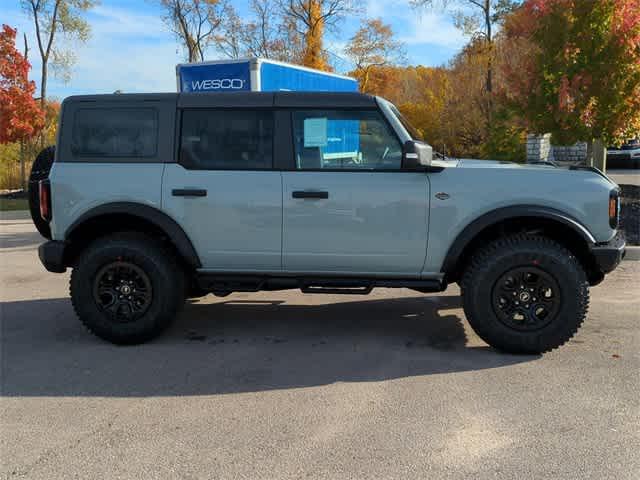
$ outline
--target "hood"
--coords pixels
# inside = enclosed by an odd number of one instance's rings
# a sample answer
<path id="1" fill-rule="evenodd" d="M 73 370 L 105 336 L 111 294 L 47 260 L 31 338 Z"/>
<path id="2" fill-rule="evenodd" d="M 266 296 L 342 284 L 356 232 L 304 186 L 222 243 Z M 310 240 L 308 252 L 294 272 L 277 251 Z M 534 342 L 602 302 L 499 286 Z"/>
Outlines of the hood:
<path id="1" fill-rule="evenodd" d="M 446 161 L 446 166 L 454 166 L 462 168 L 502 169 L 518 169 L 522 171 L 553 171 L 571 173 L 575 171 L 590 172 L 594 173 L 608 180 L 612 185 L 617 186 L 615 182 L 604 173 L 595 167 L 580 165 L 561 166 L 552 162 L 540 163 L 519 163 L 504 161 L 473 159 L 450 159 Z"/>
<path id="2" fill-rule="evenodd" d="M 493 168 L 524 169 L 526 170 L 533 169 L 537 170 L 542 169 L 548 170 L 549 169 L 563 168 L 550 163 L 529 164 L 525 163 L 525 164 L 506 161 L 473 159 L 458 159 L 458 166 L 465 168 Z"/>

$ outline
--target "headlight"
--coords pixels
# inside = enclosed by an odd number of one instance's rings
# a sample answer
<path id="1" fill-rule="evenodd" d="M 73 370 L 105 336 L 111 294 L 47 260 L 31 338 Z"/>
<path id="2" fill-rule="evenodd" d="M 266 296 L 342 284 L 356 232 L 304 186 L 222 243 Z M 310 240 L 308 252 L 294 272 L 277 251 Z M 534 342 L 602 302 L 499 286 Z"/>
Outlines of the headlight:
<path id="1" fill-rule="evenodd" d="M 612 229 L 618 228 L 620 215 L 620 191 L 617 189 L 615 189 L 610 192 L 609 203 L 609 223 Z"/>

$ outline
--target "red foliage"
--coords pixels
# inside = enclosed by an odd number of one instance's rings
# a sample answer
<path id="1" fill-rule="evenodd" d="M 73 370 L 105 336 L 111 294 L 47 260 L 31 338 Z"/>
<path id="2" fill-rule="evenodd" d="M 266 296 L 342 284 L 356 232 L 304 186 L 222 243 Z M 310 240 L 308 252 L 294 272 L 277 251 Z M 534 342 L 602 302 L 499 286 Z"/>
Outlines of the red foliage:
<path id="1" fill-rule="evenodd" d="M 636 0 L 615 0 L 615 11 L 612 23 L 612 31 L 615 36 L 619 38 L 621 43 L 626 44 L 626 47 L 631 51 L 635 49 L 640 49 L 640 3 Z"/>
<path id="2" fill-rule="evenodd" d="M 556 134 L 568 141 L 579 139 L 601 138 L 607 141 L 620 141 L 640 133 L 640 0 L 525 0 L 522 7 L 508 18 L 503 31 L 505 39 L 516 51 L 502 68 L 508 85 L 501 93 L 525 118 L 529 128 Z"/>
<path id="3" fill-rule="evenodd" d="M 16 30 L 4 24 L 0 33 L 0 144 L 26 140 L 37 134 L 44 127 L 45 114 L 34 99 L 35 83 L 28 80 L 28 73 L 31 65 L 15 47 Z"/>

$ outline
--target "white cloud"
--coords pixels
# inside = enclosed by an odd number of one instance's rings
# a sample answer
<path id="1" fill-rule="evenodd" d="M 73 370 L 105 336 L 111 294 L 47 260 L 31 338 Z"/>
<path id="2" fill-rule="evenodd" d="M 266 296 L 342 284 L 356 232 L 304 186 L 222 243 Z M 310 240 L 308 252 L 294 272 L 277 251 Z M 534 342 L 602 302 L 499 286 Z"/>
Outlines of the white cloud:
<path id="1" fill-rule="evenodd" d="M 443 11 L 432 8 L 413 8 L 408 0 L 368 0 L 366 8 L 367 17 L 381 17 L 384 22 L 392 24 L 393 28 L 399 39 L 409 46 L 424 45 L 443 47 L 457 50 L 463 47 L 468 40 L 453 24 L 451 16 Z"/>
<path id="2" fill-rule="evenodd" d="M 416 12 L 416 15 L 407 18 L 410 28 L 410 33 L 406 35 L 401 35 L 400 39 L 408 45 L 412 45 L 425 44 L 458 49 L 462 48 L 468 40 L 459 29 L 454 26 L 448 16 L 432 12 Z"/>
<path id="3" fill-rule="evenodd" d="M 139 38 L 167 38 L 168 31 L 155 11 L 153 14 L 137 12 L 122 8 L 105 6 L 101 4 L 92 9 L 92 19 L 91 24 L 94 35 L 114 35 L 131 36 Z"/>
<path id="4" fill-rule="evenodd" d="M 50 75 L 48 86 L 49 95 L 61 97 L 73 93 L 110 93 L 118 89 L 128 92 L 143 91 L 176 91 L 175 65 L 181 61 L 181 56 L 177 51 L 177 45 L 157 14 L 148 14 L 121 8 L 98 6 L 87 15 L 92 29 L 91 37 L 85 45 L 64 44 L 74 52 L 77 61 L 73 69 L 71 83 L 67 85 Z M 29 59 L 32 64 L 31 77 L 39 84 L 40 63 L 31 21 L 19 9 L 8 11 L 4 21 L 26 33 L 29 39 L 30 49 Z M 18 47 L 23 43 L 18 40 Z"/>

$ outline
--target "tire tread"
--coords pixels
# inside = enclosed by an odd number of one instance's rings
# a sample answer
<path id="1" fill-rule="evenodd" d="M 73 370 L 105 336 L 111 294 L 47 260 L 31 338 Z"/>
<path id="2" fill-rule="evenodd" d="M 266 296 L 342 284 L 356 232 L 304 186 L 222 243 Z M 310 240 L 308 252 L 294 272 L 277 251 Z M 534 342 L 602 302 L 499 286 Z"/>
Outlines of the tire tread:
<path id="1" fill-rule="evenodd" d="M 544 236 L 524 233 L 518 233 L 501 238 L 481 248 L 473 255 L 469 264 L 464 271 L 460 284 L 465 314 L 469 322 L 478 335 L 488 343 L 497 348 L 513 353 L 541 353 L 553 350 L 563 345 L 575 335 L 587 316 L 590 301 L 588 280 L 585 272 L 578 259 L 566 248 L 552 239 Z M 520 345 L 513 345 L 512 336 L 504 334 L 503 329 L 495 329 L 489 320 L 478 318 L 475 310 L 469 297 L 475 284 L 485 275 L 498 258 L 519 253 L 523 246 L 536 250 L 553 257 L 567 268 L 577 280 L 578 296 L 577 294 L 578 306 L 571 321 L 563 322 L 562 327 L 548 334 L 544 329 L 537 336 L 522 337 Z"/>

